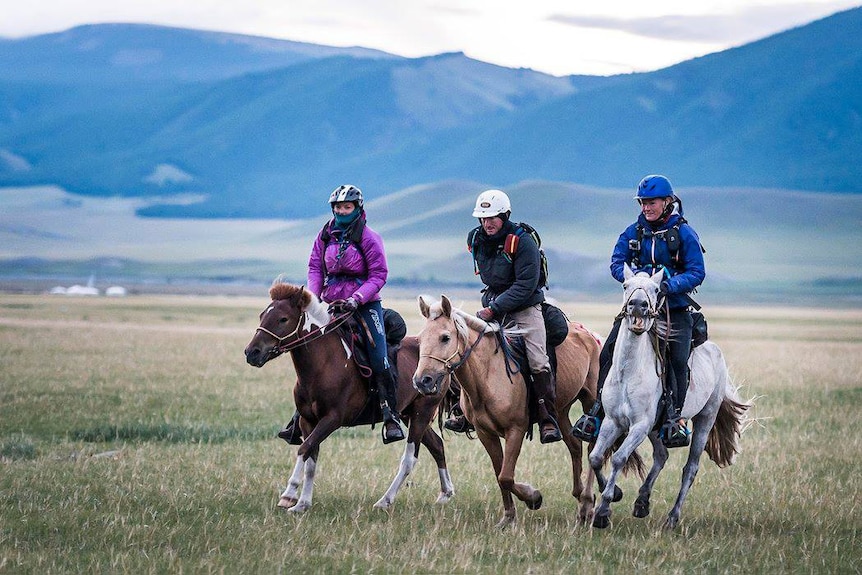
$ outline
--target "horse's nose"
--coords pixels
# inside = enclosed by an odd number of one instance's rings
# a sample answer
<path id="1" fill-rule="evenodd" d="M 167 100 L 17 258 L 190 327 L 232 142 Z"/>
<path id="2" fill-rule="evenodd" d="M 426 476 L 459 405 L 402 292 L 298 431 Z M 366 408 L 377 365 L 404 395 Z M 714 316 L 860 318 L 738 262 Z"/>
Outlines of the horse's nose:
<path id="1" fill-rule="evenodd" d="M 253 366 L 260 367 L 263 365 L 260 361 L 262 351 L 258 348 L 255 347 L 251 348 L 246 348 L 245 353 L 247 363 Z"/>
<path id="2" fill-rule="evenodd" d="M 426 395 L 432 395 L 437 392 L 437 388 L 435 382 L 437 379 L 427 374 L 417 378 L 415 375 L 413 381 L 414 388 L 421 394 Z"/>

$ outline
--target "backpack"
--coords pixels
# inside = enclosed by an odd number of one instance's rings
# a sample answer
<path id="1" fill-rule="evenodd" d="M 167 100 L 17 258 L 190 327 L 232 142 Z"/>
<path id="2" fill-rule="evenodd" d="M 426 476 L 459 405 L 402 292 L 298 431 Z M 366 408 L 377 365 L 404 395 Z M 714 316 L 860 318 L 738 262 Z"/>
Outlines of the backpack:
<path id="1" fill-rule="evenodd" d="M 507 259 L 511 262 L 518 249 L 520 237 L 527 235 L 534 241 L 539 249 L 540 259 L 540 271 L 538 287 L 541 289 L 549 289 L 548 280 L 548 261 L 545 253 L 541 246 L 541 239 L 537 231 L 530 225 L 523 222 L 515 224 L 516 228 L 515 233 L 508 234 L 504 241 L 503 252 Z M 476 260 L 475 242 L 479 227 L 473 229 L 469 237 L 468 246 L 469 251 L 473 254 L 474 268 L 474 274 L 479 275 L 478 264 Z"/>

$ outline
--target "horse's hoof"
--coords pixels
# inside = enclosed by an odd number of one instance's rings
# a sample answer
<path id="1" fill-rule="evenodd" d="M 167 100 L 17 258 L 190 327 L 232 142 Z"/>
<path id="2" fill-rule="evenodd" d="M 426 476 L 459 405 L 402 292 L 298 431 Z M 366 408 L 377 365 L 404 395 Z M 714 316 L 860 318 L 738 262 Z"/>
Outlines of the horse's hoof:
<path id="1" fill-rule="evenodd" d="M 639 498 L 634 502 L 633 512 L 633 516 L 637 518 L 644 518 L 648 516 L 650 512 L 650 506 L 649 501 L 644 499 Z"/>
<path id="2" fill-rule="evenodd" d="M 613 496 L 611 500 L 613 502 L 617 502 L 623 499 L 623 493 L 619 486 L 615 485 L 614 486 L 614 491 Z"/>
<path id="3" fill-rule="evenodd" d="M 454 492 L 447 493 L 441 492 L 438 497 L 435 503 L 441 505 L 449 502 L 454 495 Z"/>
<path id="4" fill-rule="evenodd" d="M 663 530 L 667 531 L 671 531 L 675 529 L 678 523 L 678 519 L 672 516 L 668 516 L 663 526 Z"/>
<path id="5" fill-rule="evenodd" d="M 495 526 L 497 530 L 502 530 L 513 524 L 515 521 L 515 517 L 505 517 L 499 521 Z"/>
<path id="6" fill-rule="evenodd" d="M 278 508 L 289 509 L 293 507 L 297 504 L 297 500 L 292 498 L 285 497 L 281 497 L 277 505 Z"/>
<path id="7" fill-rule="evenodd" d="M 533 499 L 525 501 L 526 507 L 530 510 L 537 510 L 541 508 L 543 501 L 543 497 L 541 493 L 537 489 L 536 495 Z"/>
<path id="8" fill-rule="evenodd" d="M 606 515 L 596 515 L 594 516 L 592 525 L 594 528 L 603 529 L 610 527 L 610 512 Z"/>
<path id="9" fill-rule="evenodd" d="M 287 510 L 290 513 L 298 514 L 303 513 L 309 509 L 310 509 L 311 505 L 310 503 L 298 503 Z"/>
<path id="10" fill-rule="evenodd" d="M 389 501 L 384 498 L 382 498 L 373 505 L 374 508 L 381 509 L 385 510 L 390 508 L 392 506 L 392 502 Z"/>

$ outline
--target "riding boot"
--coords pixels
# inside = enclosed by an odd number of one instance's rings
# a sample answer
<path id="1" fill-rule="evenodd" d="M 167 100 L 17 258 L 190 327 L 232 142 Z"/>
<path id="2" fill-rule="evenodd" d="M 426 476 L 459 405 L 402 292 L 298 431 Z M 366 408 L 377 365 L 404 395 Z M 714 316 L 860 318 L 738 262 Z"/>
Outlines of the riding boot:
<path id="1" fill-rule="evenodd" d="M 675 400 L 676 394 L 670 392 L 666 400 L 667 408 L 667 417 L 659 432 L 660 437 L 664 445 L 669 448 L 684 447 L 689 445 L 690 441 L 690 432 L 687 425 L 687 421 L 681 417 L 681 405 L 677 406 L 678 400 Z"/>
<path id="2" fill-rule="evenodd" d="M 289 444 L 294 445 L 301 445 L 302 441 L 301 430 L 299 424 L 299 413 L 295 412 L 290 422 L 286 425 L 284 429 L 278 432 L 277 436 L 285 441 Z"/>
<path id="3" fill-rule="evenodd" d="M 552 375 L 550 371 L 541 371 L 532 373 L 533 383 L 534 390 L 538 399 L 538 415 L 540 427 L 540 440 L 542 444 L 560 441 L 562 437 L 556 418 L 555 393 L 555 387 Z"/>
<path id="4" fill-rule="evenodd" d="M 474 428 L 467 418 L 460 406 L 459 402 L 452 407 L 450 414 L 452 416 L 444 422 L 443 426 L 444 428 L 457 433 L 465 433 L 474 430 Z"/>
<path id="5" fill-rule="evenodd" d="M 405 434 L 399 423 L 400 415 L 397 411 L 396 388 L 395 380 L 390 368 L 386 368 L 373 374 L 378 392 L 383 419 L 383 426 L 382 433 L 383 443 L 386 444 L 405 439 Z"/>

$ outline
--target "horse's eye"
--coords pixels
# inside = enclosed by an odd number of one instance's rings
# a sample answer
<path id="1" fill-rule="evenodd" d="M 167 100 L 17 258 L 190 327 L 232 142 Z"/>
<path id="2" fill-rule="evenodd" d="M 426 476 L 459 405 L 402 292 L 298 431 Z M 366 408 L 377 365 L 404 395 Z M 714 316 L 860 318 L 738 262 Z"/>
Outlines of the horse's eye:
<path id="1" fill-rule="evenodd" d="M 446 334 L 442 335 L 441 335 L 440 339 L 441 343 L 448 343 L 451 339 L 450 335 Z"/>
<path id="2" fill-rule="evenodd" d="M 287 323 L 287 321 L 288 321 L 286 317 L 283 317 L 279 319 L 279 323 Z"/>

